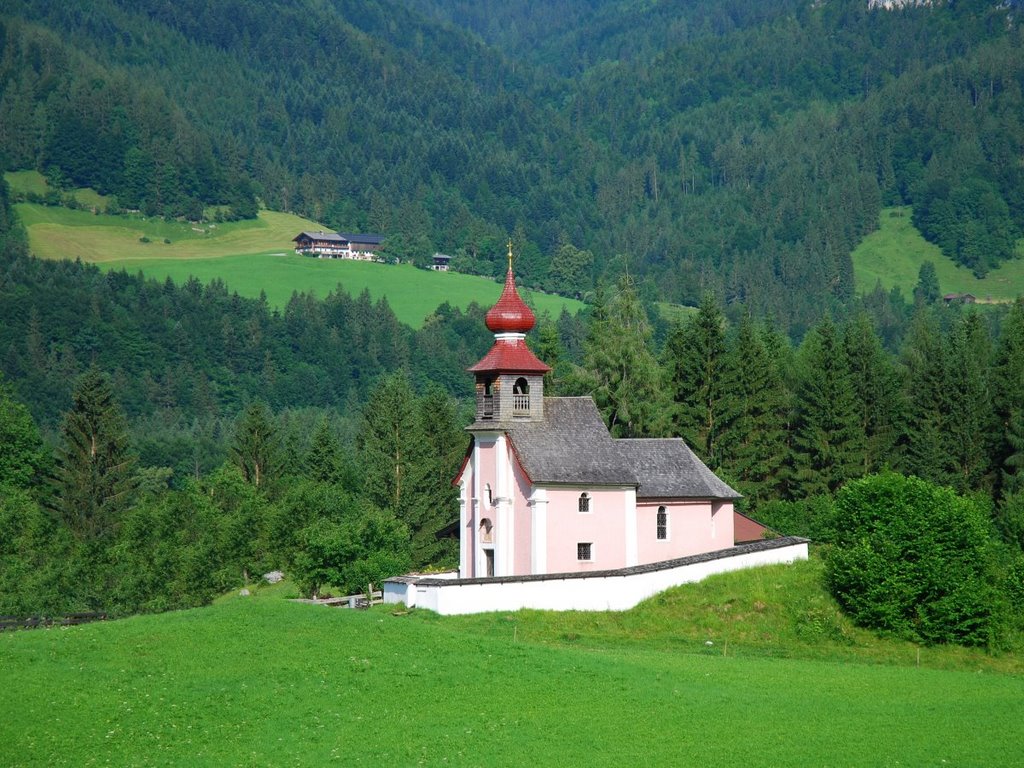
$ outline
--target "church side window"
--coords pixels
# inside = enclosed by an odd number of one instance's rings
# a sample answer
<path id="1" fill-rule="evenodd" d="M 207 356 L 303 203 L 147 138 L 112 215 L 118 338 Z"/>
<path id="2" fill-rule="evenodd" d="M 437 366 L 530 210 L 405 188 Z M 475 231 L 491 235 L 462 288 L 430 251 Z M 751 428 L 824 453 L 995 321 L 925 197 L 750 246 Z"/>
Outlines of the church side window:
<path id="1" fill-rule="evenodd" d="M 581 542 L 577 544 L 577 557 L 578 561 L 592 561 L 593 557 L 592 542 Z"/>
<path id="2" fill-rule="evenodd" d="M 656 528 L 656 536 L 658 540 L 668 540 L 668 518 L 666 506 L 660 506 L 657 511 Z"/>
<path id="3" fill-rule="evenodd" d="M 587 513 L 591 511 L 590 507 L 590 503 L 591 499 L 588 493 L 585 492 L 580 495 L 578 503 L 578 511 L 581 513 Z"/>

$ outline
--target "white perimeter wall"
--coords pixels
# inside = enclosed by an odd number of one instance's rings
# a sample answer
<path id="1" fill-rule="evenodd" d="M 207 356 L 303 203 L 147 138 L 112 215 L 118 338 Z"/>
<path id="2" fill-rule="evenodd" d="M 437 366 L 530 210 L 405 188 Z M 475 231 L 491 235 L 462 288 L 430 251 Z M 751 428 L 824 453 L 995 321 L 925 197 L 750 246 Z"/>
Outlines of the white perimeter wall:
<path id="1" fill-rule="evenodd" d="M 564 578 L 550 576 L 542 579 L 479 581 L 454 580 L 447 584 L 402 584 L 402 588 L 384 589 L 385 602 L 403 602 L 407 605 L 428 609 L 443 615 L 454 615 L 496 611 L 512 611 L 526 608 L 546 610 L 628 610 L 645 599 L 674 586 L 700 581 L 710 575 L 757 566 L 807 560 L 809 547 L 804 539 L 784 546 L 745 552 L 741 546 L 735 554 L 725 549 L 719 557 L 660 569 L 633 573 Z"/>

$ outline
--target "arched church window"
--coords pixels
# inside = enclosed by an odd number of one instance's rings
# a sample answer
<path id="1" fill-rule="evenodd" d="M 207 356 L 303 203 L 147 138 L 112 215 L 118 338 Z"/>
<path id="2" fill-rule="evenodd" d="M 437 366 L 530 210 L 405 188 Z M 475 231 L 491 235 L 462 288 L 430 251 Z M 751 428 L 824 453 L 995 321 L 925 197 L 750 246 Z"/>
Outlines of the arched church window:
<path id="1" fill-rule="evenodd" d="M 486 501 L 488 505 L 493 506 L 494 503 L 493 498 L 493 494 L 491 486 L 488 482 L 485 486 Z"/>
<path id="2" fill-rule="evenodd" d="M 667 540 L 668 536 L 668 518 L 666 506 L 660 506 L 657 511 L 656 528 L 656 536 L 658 540 Z"/>
<path id="3" fill-rule="evenodd" d="M 480 538 L 482 543 L 493 543 L 493 526 L 491 520 L 487 518 L 481 519 L 480 528 Z"/>
<path id="4" fill-rule="evenodd" d="M 529 383 L 526 378 L 520 377 L 515 382 L 513 390 L 515 394 L 529 394 Z"/>
<path id="5" fill-rule="evenodd" d="M 578 502 L 578 511 L 582 513 L 586 513 L 590 512 L 590 501 L 591 499 L 588 493 L 585 492 L 580 495 Z"/>

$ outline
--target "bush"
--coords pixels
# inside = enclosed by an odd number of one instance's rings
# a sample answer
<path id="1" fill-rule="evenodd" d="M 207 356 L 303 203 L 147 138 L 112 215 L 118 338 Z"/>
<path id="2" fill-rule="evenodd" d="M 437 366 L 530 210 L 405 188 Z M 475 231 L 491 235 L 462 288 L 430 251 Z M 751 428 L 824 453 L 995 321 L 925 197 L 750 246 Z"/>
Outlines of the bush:
<path id="1" fill-rule="evenodd" d="M 385 578 L 406 573 L 412 564 L 408 528 L 388 513 L 367 505 L 359 513 L 344 521 L 325 519 L 316 520 L 299 533 L 299 550 L 294 559 L 292 574 L 299 589 L 304 595 L 317 596 L 326 585 L 334 586 L 346 594 L 354 594 L 365 590 L 369 582 L 379 587 Z"/>
<path id="2" fill-rule="evenodd" d="M 837 531 L 837 545 L 826 554 L 825 584 L 856 624 L 889 632 L 907 639 L 929 643 L 953 642 L 968 645 L 990 645 L 995 640 L 1001 613 L 997 586 L 995 550 L 985 512 L 977 502 L 916 478 L 887 473 L 852 482 L 838 492 L 835 503 L 836 519 L 843 524 Z"/>

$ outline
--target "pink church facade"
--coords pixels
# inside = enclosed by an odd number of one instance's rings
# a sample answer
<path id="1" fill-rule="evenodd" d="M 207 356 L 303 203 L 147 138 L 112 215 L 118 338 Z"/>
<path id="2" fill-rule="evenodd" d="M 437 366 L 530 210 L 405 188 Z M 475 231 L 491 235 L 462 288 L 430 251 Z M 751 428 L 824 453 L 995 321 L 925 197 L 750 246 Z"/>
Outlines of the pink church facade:
<path id="1" fill-rule="evenodd" d="M 487 314 L 486 323 L 495 335 L 494 347 L 470 370 L 476 377 L 477 408 L 474 422 L 467 428 L 472 438 L 463 466 L 454 481 L 460 490 L 460 579 L 604 571 L 657 563 L 734 547 L 734 501 L 739 495 L 705 466 L 681 439 L 615 439 L 610 436 L 591 397 L 543 397 L 543 375 L 549 370 L 527 347 L 524 336 L 534 325 L 534 316 L 518 295 L 510 268 L 500 300 Z"/>

